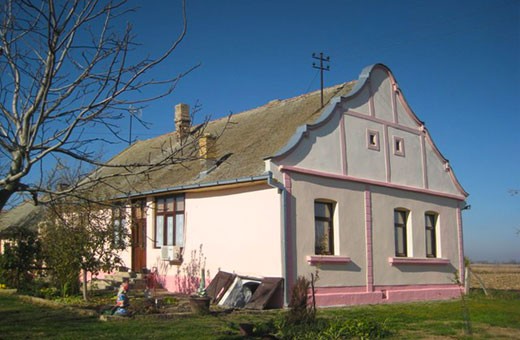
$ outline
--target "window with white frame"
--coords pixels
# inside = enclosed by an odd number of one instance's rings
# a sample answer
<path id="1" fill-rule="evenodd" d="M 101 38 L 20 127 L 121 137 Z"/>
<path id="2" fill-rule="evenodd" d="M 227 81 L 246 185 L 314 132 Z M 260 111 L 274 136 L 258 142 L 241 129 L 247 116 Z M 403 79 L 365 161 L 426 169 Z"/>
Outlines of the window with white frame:
<path id="1" fill-rule="evenodd" d="M 112 215 L 113 237 L 113 243 L 115 247 L 121 248 L 125 248 L 125 242 L 126 214 L 125 207 L 121 205 L 116 205 L 112 207 Z"/>
<path id="2" fill-rule="evenodd" d="M 335 203 L 330 201 L 324 201 L 316 200 L 314 203 L 315 227 L 315 255 L 334 255 L 334 224 L 333 226 L 334 209 Z"/>
<path id="3" fill-rule="evenodd" d="M 426 251 L 426 257 L 433 258 L 437 257 L 437 252 L 436 239 L 437 241 L 436 232 L 436 227 L 438 218 L 438 214 L 433 212 L 427 212 L 425 215 L 425 229 Z"/>
<path id="4" fill-rule="evenodd" d="M 184 246 L 184 212 L 185 198 L 183 194 L 179 195 L 175 195 L 157 198 L 155 203 L 156 207 L 155 212 L 155 247 L 160 247 L 163 245 L 169 245 Z"/>
<path id="5" fill-rule="evenodd" d="M 394 209 L 394 224 L 395 246 L 395 257 L 408 257 L 407 244 L 407 228 L 409 211 L 405 209 Z"/>

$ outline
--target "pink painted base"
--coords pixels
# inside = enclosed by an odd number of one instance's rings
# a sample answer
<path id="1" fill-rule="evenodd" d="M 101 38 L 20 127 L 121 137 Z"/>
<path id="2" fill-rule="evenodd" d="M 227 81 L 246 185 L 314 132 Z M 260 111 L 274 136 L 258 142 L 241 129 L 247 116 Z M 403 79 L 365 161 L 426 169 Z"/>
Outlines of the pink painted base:
<path id="1" fill-rule="evenodd" d="M 191 294 L 196 293 L 200 286 L 200 280 L 198 277 L 174 276 L 165 276 L 159 275 L 158 280 L 162 287 L 166 289 L 171 292 L 178 293 L 187 294 Z M 206 278 L 205 283 L 206 288 L 212 280 Z"/>
<path id="2" fill-rule="evenodd" d="M 349 305 L 372 304 L 419 301 L 440 300 L 459 298 L 462 293 L 458 285 L 417 285 L 415 286 L 375 286 L 373 292 L 367 292 L 365 287 L 329 287 L 317 288 L 315 292 L 316 304 L 320 307 Z"/>

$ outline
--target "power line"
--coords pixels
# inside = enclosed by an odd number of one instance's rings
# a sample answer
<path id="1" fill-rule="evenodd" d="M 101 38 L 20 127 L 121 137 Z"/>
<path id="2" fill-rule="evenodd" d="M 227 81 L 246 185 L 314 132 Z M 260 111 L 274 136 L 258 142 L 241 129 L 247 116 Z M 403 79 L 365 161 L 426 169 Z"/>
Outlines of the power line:
<path id="1" fill-rule="evenodd" d="M 316 53 L 312 53 L 312 58 L 316 59 L 320 61 L 319 65 L 313 62 L 312 67 L 317 69 L 320 70 L 321 82 L 321 104 L 322 108 L 324 106 L 323 93 L 324 84 L 323 75 L 323 71 L 329 71 L 331 66 L 327 65 L 324 66 L 324 62 L 330 62 L 330 56 L 328 56 L 324 57 L 323 52 L 320 52 L 318 56 Z"/>

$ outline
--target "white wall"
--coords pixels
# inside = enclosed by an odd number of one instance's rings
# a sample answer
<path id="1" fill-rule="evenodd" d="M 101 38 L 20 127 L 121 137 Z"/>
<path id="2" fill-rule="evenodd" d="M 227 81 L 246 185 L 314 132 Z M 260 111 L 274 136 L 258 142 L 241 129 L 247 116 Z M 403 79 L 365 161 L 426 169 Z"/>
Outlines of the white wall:
<path id="1" fill-rule="evenodd" d="M 186 193 L 185 200 L 185 233 L 186 243 L 184 251 L 182 266 L 189 265 L 190 261 L 199 261 L 201 244 L 207 270 L 211 273 L 209 279 L 215 276 L 219 269 L 225 271 L 245 275 L 282 277 L 280 196 L 277 190 L 264 184 L 249 187 Z M 179 267 L 160 260 L 160 249 L 154 249 L 150 240 L 147 247 L 148 268 L 155 266 L 159 268 L 162 275 L 169 276 L 176 275 Z M 153 235 L 154 225 L 152 216 L 148 224 L 148 235 Z M 192 260 L 191 255 L 195 249 L 197 255 Z"/>

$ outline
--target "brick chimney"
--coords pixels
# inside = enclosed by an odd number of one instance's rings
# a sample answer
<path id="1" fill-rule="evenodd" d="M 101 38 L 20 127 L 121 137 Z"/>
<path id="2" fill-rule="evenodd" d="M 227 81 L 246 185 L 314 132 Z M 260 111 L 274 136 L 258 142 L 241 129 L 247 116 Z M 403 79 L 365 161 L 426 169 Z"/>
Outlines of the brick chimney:
<path id="1" fill-rule="evenodd" d="M 215 166 L 217 155 L 216 141 L 216 137 L 208 133 L 204 133 L 199 139 L 199 157 L 203 168 L 205 172 L 210 171 Z"/>
<path id="2" fill-rule="evenodd" d="M 205 133 L 204 135 L 200 137 L 199 142 L 199 157 L 203 159 L 207 159 L 212 160 L 216 159 L 216 137 L 208 133 Z"/>
<path id="3" fill-rule="evenodd" d="M 189 105 L 181 103 L 175 106 L 175 126 L 177 134 L 179 141 L 185 139 L 189 135 L 191 122 L 190 111 Z"/>

